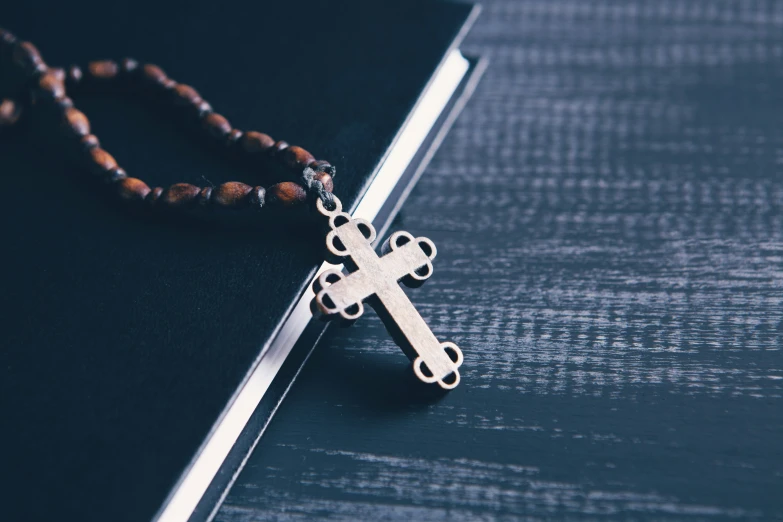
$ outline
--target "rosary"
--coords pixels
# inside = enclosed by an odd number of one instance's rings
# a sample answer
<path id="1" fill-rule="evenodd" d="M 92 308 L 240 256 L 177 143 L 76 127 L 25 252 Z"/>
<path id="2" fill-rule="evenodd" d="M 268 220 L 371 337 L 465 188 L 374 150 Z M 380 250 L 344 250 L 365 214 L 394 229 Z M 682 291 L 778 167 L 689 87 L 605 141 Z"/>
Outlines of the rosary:
<path id="1" fill-rule="evenodd" d="M 399 285 L 400 280 L 409 287 L 418 287 L 431 276 L 436 247 L 429 239 L 400 231 L 395 233 L 384 243 L 380 257 L 371 246 L 377 236 L 372 224 L 343 212 L 340 200 L 332 194 L 335 169 L 329 162 L 315 159 L 308 151 L 255 131 L 244 132 L 234 128 L 225 117 L 215 112 L 194 88 L 171 80 L 157 65 L 139 63 L 134 60 L 90 62 L 85 70 L 75 66 L 64 69 L 48 67 L 33 43 L 20 41 L 8 31 L 0 30 L 0 133 L 14 127 L 24 112 L 34 108 L 79 151 L 81 162 L 94 178 L 104 181 L 123 201 L 148 207 L 183 210 L 200 206 L 231 208 L 291 207 L 314 203 L 318 213 L 329 221 L 326 238 L 327 262 L 347 267 L 347 275 L 338 266 L 322 272 L 313 283 L 314 297 L 310 307 L 314 315 L 325 320 L 337 319 L 349 325 L 361 316 L 366 302 L 375 309 L 395 341 L 412 362 L 416 377 L 426 383 L 436 383 L 444 389 L 456 388 L 460 379 L 458 368 L 463 360 L 462 352 L 453 342 L 439 342 Z M 128 176 L 91 132 L 89 119 L 75 107 L 65 90 L 110 88 L 122 86 L 174 105 L 181 116 L 197 124 L 209 138 L 226 147 L 231 154 L 239 155 L 268 169 L 284 172 L 298 181 L 282 181 L 267 188 L 229 181 L 214 187 L 200 187 L 187 183 L 151 188 L 142 180 Z"/>

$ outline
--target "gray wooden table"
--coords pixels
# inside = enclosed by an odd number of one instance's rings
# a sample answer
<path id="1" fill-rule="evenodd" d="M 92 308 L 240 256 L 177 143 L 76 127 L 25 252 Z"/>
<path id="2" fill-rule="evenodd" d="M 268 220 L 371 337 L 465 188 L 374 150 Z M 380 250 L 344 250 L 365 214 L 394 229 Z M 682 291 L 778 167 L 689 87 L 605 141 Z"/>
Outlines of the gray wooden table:
<path id="1" fill-rule="evenodd" d="M 489 57 L 492 63 L 476 94 L 401 213 L 397 227 L 432 238 L 439 247 L 433 279 L 409 295 L 440 338 L 455 340 L 465 352 L 461 386 L 443 398 L 422 393 L 412 382 L 406 360 L 371 312 L 350 329 L 336 330 L 320 345 L 216 517 L 221 522 L 264 520 L 494 520 L 585 518 L 696 520 L 716 518 L 783 519 L 783 7 L 783 2 L 752 0 L 617 0 L 497 0 L 488 3 L 465 48 Z"/>

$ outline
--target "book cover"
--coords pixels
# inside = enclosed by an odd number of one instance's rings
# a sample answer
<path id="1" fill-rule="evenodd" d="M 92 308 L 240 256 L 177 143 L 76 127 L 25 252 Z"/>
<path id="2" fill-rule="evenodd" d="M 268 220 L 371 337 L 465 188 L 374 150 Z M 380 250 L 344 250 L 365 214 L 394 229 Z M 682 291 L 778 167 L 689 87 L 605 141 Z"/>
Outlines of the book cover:
<path id="1" fill-rule="evenodd" d="M 261 360 L 322 263 L 323 236 L 307 227 L 306 216 L 293 225 L 284 224 L 285 214 L 231 223 L 136 215 L 105 194 L 29 127 L 0 139 L 4 186 L 5 266 L 1 278 L 6 311 L 1 320 L 0 401 L 4 420 L 2 466 L 9 512 L 30 520 L 147 520 L 157 517 L 252 370 Z M 303 147 L 338 166 L 334 189 L 348 209 L 355 209 L 374 181 L 436 71 L 442 66 L 473 9 L 468 5 L 437 3 L 364 4 L 350 1 L 327 3 L 305 1 L 225 5 L 208 2 L 173 5 L 151 2 L 14 5 L 4 9 L 1 25 L 37 45 L 49 65 L 85 64 L 94 59 L 131 57 L 160 65 L 175 79 L 193 86 L 238 128 L 259 130 Z M 129 172 L 159 186 L 184 181 L 200 185 L 236 180 L 253 183 L 257 178 L 198 145 L 147 107 L 122 99 L 75 99 L 104 145 Z"/>

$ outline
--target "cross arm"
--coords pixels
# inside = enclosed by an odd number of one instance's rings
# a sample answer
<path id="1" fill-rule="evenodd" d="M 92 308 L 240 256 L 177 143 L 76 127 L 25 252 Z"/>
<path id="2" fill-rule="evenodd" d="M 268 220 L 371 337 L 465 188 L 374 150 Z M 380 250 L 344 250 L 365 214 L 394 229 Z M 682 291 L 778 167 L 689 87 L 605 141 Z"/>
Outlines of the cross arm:
<path id="1" fill-rule="evenodd" d="M 401 245 L 394 245 L 395 235 L 390 240 L 390 251 L 379 259 L 381 270 L 388 278 L 398 281 L 408 276 L 419 282 L 426 280 L 432 273 L 431 259 L 435 256 L 434 246 L 431 241 L 425 238 L 416 238 Z M 420 246 L 420 241 L 429 249 L 429 254 Z"/>

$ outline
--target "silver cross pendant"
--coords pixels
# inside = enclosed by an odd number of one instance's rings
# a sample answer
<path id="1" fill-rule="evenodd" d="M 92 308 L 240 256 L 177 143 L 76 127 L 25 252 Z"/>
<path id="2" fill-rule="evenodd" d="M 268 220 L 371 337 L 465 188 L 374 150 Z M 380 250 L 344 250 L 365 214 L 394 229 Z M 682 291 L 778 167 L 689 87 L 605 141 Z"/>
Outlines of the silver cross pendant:
<path id="1" fill-rule="evenodd" d="M 413 363 L 413 370 L 418 379 L 426 383 L 436 383 L 444 389 L 452 389 L 460 383 L 459 367 L 463 361 L 463 354 L 455 343 L 438 341 L 399 285 L 400 280 L 409 287 L 418 287 L 431 276 L 433 270 L 431 262 L 436 255 L 435 245 L 428 238 L 416 237 L 402 231 L 392 234 L 383 247 L 383 256 L 378 256 L 372 246 L 377 234 L 374 227 L 364 219 L 355 219 L 343 212 L 341 202 L 335 197 L 335 208 L 329 212 L 318 199 L 317 204 L 318 211 L 329 219 L 329 231 L 325 239 L 330 263 L 336 264 L 343 263 L 350 273 L 346 274 L 336 268 L 323 271 L 313 284 L 315 296 L 310 307 L 314 314 L 326 320 L 337 319 L 349 324 L 359 318 L 364 310 L 363 303 L 368 303 L 375 309 L 396 342 Z"/>

